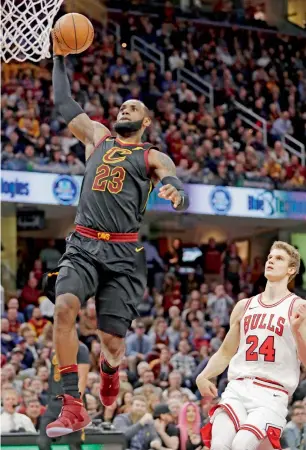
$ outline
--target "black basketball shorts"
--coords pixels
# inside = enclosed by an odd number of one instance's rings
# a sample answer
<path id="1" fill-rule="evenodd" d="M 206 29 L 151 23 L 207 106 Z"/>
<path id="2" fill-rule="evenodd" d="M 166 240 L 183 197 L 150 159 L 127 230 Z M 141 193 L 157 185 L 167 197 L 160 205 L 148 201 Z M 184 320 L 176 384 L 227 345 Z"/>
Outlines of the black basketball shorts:
<path id="1" fill-rule="evenodd" d="M 100 241 L 85 237 L 75 232 L 67 240 L 66 251 L 60 261 L 58 269 L 48 274 L 46 294 L 52 297 L 51 290 L 55 288 L 55 298 L 61 295 L 69 293 L 75 295 L 83 306 L 89 298 L 94 297 L 96 301 L 96 307 L 98 319 L 98 325 L 100 330 L 113 335 L 124 337 L 133 320 L 138 316 L 137 306 L 143 297 L 147 281 L 147 275 L 145 253 L 143 247 L 136 242 L 118 242 Z"/>

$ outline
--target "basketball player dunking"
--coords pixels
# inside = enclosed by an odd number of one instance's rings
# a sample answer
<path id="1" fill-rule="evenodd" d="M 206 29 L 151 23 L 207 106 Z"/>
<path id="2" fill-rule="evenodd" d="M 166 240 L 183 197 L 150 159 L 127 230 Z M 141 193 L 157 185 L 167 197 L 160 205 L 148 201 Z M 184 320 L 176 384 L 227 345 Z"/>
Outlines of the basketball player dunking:
<path id="1" fill-rule="evenodd" d="M 66 251 L 60 261 L 58 270 L 48 274 L 45 290 L 50 297 L 55 286 L 55 303 L 54 340 L 56 354 L 59 362 L 64 392 L 62 409 L 58 419 L 47 427 L 48 437 L 57 437 L 82 429 L 91 422 L 79 396 L 76 358 L 78 347 L 78 340 L 74 323 L 81 307 L 89 297 L 95 297 L 98 317 L 99 336 L 102 350 L 100 398 L 105 407 L 115 402 L 119 392 L 119 382 L 118 367 L 125 352 L 124 338 L 132 321 L 137 315 L 137 304 L 142 299 L 146 285 L 146 262 L 143 248 L 138 243 L 138 233 L 150 192 L 155 182 L 161 181 L 160 197 L 171 201 L 176 210 L 184 211 L 188 208 L 189 200 L 182 183 L 176 176 L 175 166 L 171 159 L 147 143 L 140 142 L 142 135 L 151 122 L 148 109 L 138 100 L 127 100 L 120 108 L 115 126 L 117 137 L 113 137 L 108 129 L 99 123 L 93 122 L 72 98 L 64 61 L 64 54 L 54 38 L 54 58 L 53 79 L 54 101 L 72 133 L 86 145 L 86 168 L 75 222 L 76 229 L 67 239 Z"/>
<path id="2" fill-rule="evenodd" d="M 230 329 L 222 345 L 196 380 L 201 395 L 217 396 L 217 388 L 208 380 L 219 375 L 229 366 L 228 377 L 229 383 L 221 397 L 221 401 L 210 413 L 210 423 L 202 429 L 202 437 L 205 445 L 213 450 L 254 450 L 258 448 L 269 448 L 280 449 L 280 437 L 286 422 L 288 399 L 293 393 L 298 385 L 300 373 L 300 361 L 306 365 L 306 302 L 289 291 L 287 287 L 289 282 L 299 272 L 300 258 L 298 251 L 287 243 L 279 241 L 273 244 L 265 266 L 266 287 L 263 293 L 255 297 L 238 302 L 231 315 Z"/>

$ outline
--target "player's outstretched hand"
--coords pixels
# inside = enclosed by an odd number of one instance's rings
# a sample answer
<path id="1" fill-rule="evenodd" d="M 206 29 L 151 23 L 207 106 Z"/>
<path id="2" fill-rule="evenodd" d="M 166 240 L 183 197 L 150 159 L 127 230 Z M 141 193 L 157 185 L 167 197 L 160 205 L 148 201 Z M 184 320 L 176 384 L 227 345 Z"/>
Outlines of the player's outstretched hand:
<path id="1" fill-rule="evenodd" d="M 57 56 L 65 56 L 69 55 L 69 51 L 65 50 L 62 49 L 59 42 L 55 32 L 53 29 L 51 32 L 53 43 L 53 54 Z"/>
<path id="2" fill-rule="evenodd" d="M 196 380 L 196 383 L 199 390 L 202 396 L 209 396 L 214 398 L 218 396 L 218 392 L 216 387 L 212 382 L 205 378 L 198 376 Z"/>
<path id="3" fill-rule="evenodd" d="M 294 331 L 298 331 L 304 320 L 306 320 L 306 304 L 303 304 L 299 306 L 298 307 L 291 318 L 291 326 Z"/>
<path id="4" fill-rule="evenodd" d="M 159 193 L 158 196 L 167 200 L 169 200 L 173 203 L 173 207 L 176 208 L 180 204 L 181 200 L 181 196 L 177 189 L 173 186 L 170 184 L 168 184 L 163 186 L 159 189 Z"/>

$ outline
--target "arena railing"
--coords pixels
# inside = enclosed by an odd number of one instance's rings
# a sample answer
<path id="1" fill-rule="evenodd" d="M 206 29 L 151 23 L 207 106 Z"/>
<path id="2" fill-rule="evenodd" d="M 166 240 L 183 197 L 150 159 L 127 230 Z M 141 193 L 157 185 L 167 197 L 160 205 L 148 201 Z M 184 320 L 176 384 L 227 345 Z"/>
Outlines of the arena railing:
<path id="1" fill-rule="evenodd" d="M 201 78 L 199 76 L 184 68 L 177 70 L 178 83 L 184 82 L 191 88 L 198 93 L 205 95 L 206 98 L 208 98 L 208 102 L 209 110 L 212 111 L 214 107 L 214 91 L 212 85 Z"/>
<path id="2" fill-rule="evenodd" d="M 120 54 L 121 46 L 121 37 L 120 28 L 119 24 L 111 20 L 108 20 L 107 25 L 107 32 L 115 37 L 116 49 L 117 53 Z"/>
<path id="3" fill-rule="evenodd" d="M 285 134 L 282 139 L 282 142 L 285 149 L 291 153 L 299 157 L 303 166 L 305 166 L 306 160 L 306 158 L 305 145 L 290 135 L 289 134 Z"/>
<path id="4" fill-rule="evenodd" d="M 233 103 L 238 111 L 238 117 L 244 122 L 250 126 L 254 129 L 261 131 L 263 134 L 263 140 L 265 145 L 268 146 L 268 134 L 267 121 L 260 116 L 255 113 L 250 109 L 235 100 Z M 286 133 L 281 140 L 286 151 L 299 157 L 303 166 L 305 166 L 306 158 L 305 145 L 290 135 Z"/>
<path id="5" fill-rule="evenodd" d="M 162 75 L 165 71 L 165 55 L 153 46 L 142 39 L 136 36 L 132 36 L 131 41 L 131 47 L 132 51 L 138 51 L 142 56 L 155 63 L 159 68 Z"/>
<path id="6" fill-rule="evenodd" d="M 190 88 L 197 92 L 197 93 L 205 95 L 208 99 L 208 105 L 210 110 L 212 110 L 214 105 L 214 99 L 213 86 L 203 80 L 197 75 L 186 69 L 179 69 L 177 73 L 178 82 L 185 82 L 188 86 Z M 165 55 L 160 51 L 140 38 L 136 36 L 132 36 L 131 42 L 131 46 L 132 50 L 136 50 L 149 60 L 155 63 L 160 68 L 160 72 L 163 73 L 165 72 Z"/>
<path id="7" fill-rule="evenodd" d="M 263 139 L 264 145 L 268 145 L 267 121 L 260 116 L 255 113 L 250 109 L 241 104 L 240 102 L 234 101 L 234 105 L 238 111 L 238 117 L 244 122 L 254 129 L 263 133 Z"/>

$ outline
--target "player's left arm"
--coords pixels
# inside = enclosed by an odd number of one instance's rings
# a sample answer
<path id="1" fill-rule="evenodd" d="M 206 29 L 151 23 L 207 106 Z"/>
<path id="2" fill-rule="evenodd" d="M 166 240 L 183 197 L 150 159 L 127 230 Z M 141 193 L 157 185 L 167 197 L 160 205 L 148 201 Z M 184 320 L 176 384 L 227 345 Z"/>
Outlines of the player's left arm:
<path id="1" fill-rule="evenodd" d="M 159 197 L 171 201 L 174 208 L 178 211 L 184 211 L 188 209 L 189 205 L 189 196 L 184 190 L 184 184 L 176 177 L 176 168 L 174 163 L 170 157 L 159 151 L 154 149 L 151 149 L 148 156 L 148 162 L 154 178 L 161 182 L 163 185 L 159 190 Z"/>
<path id="2" fill-rule="evenodd" d="M 300 360 L 306 368 L 306 301 L 301 299 L 297 299 L 295 303 L 291 318 L 290 319 L 291 329 L 297 345 L 297 352 Z"/>

